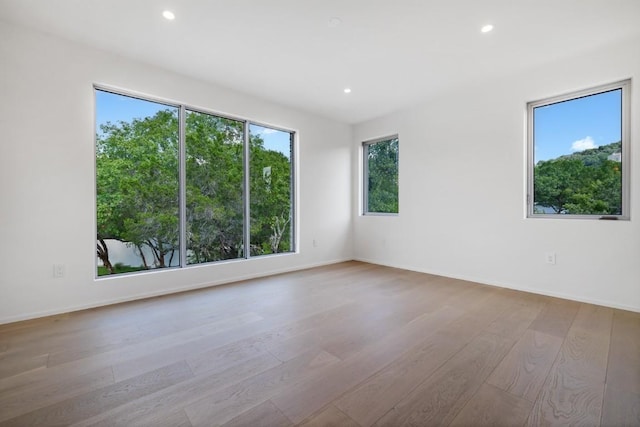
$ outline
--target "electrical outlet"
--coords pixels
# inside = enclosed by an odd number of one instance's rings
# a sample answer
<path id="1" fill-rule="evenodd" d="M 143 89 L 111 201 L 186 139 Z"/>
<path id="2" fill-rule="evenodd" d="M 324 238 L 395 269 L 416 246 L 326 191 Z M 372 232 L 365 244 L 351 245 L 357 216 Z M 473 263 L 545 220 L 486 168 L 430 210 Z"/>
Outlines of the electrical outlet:
<path id="1" fill-rule="evenodd" d="M 65 271 L 65 265 L 63 264 L 54 264 L 53 269 L 53 277 L 56 278 L 60 278 L 64 277 Z"/>
<path id="2" fill-rule="evenodd" d="M 554 252 L 547 252 L 545 255 L 545 259 L 547 264 L 555 265 L 556 263 L 556 253 Z"/>

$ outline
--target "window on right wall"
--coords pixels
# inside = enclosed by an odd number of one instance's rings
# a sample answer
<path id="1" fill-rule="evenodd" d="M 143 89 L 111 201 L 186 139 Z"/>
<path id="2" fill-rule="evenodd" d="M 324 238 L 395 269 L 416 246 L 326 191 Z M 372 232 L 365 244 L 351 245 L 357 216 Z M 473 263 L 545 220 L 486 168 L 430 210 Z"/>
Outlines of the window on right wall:
<path id="1" fill-rule="evenodd" d="M 399 144 L 398 135 L 368 141 L 363 143 L 363 158 L 364 162 L 363 169 L 364 173 L 363 180 L 363 215 L 397 215 L 399 211 L 398 183 L 399 167 Z"/>
<path id="2" fill-rule="evenodd" d="M 629 102 L 630 80 L 528 103 L 528 178 L 527 217 L 607 219 L 629 219 Z"/>

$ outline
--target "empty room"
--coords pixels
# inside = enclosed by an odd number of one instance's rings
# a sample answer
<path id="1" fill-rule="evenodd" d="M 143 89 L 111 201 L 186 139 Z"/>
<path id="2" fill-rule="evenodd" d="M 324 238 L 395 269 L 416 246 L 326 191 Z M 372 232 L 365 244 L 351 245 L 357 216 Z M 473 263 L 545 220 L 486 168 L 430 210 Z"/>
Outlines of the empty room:
<path id="1" fill-rule="evenodd" d="M 537 426 L 541 425 L 640 426 L 640 149 L 640 0 L 189 0 L 0 0 L 0 426 Z"/>

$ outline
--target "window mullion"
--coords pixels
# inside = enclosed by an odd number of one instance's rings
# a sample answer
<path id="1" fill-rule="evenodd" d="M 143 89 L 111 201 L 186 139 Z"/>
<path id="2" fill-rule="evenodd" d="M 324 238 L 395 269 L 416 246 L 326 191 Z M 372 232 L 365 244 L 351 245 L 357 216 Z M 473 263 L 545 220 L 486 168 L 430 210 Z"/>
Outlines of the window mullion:
<path id="1" fill-rule="evenodd" d="M 250 247 L 251 243 L 250 236 L 251 231 L 250 203 L 250 141 L 249 122 L 244 121 L 243 145 L 244 175 L 244 192 L 243 190 L 244 204 L 244 232 L 243 236 L 244 258 L 250 258 Z"/>
<path id="2" fill-rule="evenodd" d="M 363 208 L 362 212 L 366 214 L 369 210 L 368 205 L 369 180 L 369 173 L 368 156 L 369 144 L 364 144 L 363 147 L 363 204 Z"/>
<path id="3" fill-rule="evenodd" d="M 297 251 L 296 238 L 297 240 L 296 227 L 297 222 L 296 219 L 296 187 L 295 183 L 296 175 L 296 168 L 295 166 L 297 161 L 296 156 L 297 153 L 295 149 L 295 134 L 290 132 L 290 151 L 291 155 L 290 174 L 291 174 L 290 181 L 290 215 L 291 219 L 290 228 L 291 231 L 290 236 L 290 243 L 291 251 L 293 252 Z"/>
<path id="4" fill-rule="evenodd" d="M 186 215 L 186 109 L 184 105 L 181 105 L 179 112 L 179 236 L 180 258 L 180 266 L 184 268 L 187 264 L 187 248 Z"/>

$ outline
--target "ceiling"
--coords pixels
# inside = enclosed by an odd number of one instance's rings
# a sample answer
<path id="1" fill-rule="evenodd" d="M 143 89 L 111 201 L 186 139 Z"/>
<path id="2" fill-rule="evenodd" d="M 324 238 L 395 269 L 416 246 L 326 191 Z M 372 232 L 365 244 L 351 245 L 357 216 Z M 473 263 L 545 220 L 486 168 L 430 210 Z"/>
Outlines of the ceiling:
<path id="1" fill-rule="evenodd" d="M 0 0 L 0 19 L 156 65 L 191 77 L 221 85 L 275 102 L 349 123 L 358 123 L 410 106 L 451 87 L 491 76 L 506 74 L 640 35 L 640 0 L 186 0 Z M 176 17 L 172 22 L 164 19 L 161 13 L 167 9 L 173 11 Z M 484 35 L 479 28 L 489 23 L 496 27 Z M 353 90 L 348 94 L 342 92 L 347 86 Z"/>

